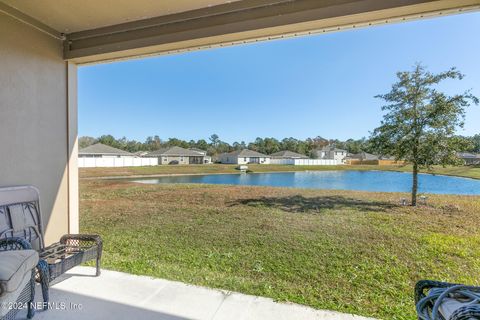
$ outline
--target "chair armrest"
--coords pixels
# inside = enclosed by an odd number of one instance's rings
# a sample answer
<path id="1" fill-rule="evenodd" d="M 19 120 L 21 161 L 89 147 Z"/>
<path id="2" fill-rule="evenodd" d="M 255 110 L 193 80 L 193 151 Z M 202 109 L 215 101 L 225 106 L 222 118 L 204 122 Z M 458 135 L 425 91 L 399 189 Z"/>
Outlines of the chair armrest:
<path id="1" fill-rule="evenodd" d="M 99 235 L 93 234 L 64 234 L 60 239 L 60 243 L 65 244 L 70 240 L 85 241 L 92 241 L 96 243 L 97 244 L 101 245 L 102 241 L 101 237 Z"/>
<path id="2" fill-rule="evenodd" d="M 13 250 L 17 250 L 32 249 L 32 247 L 30 243 L 24 239 L 19 237 L 10 237 L 12 238 L 1 239 L 0 242 L 0 251 Z"/>
<path id="3" fill-rule="evenodd" d="M 101 255 L 103 244 L 103 242 L 100 236 L 95 234 L 66 234 L 61 237 L 60 242 L 61 244 L 80 247 L 88 247 L 94 245 L 98 248 L 99 252 L 99 255 Z"/>

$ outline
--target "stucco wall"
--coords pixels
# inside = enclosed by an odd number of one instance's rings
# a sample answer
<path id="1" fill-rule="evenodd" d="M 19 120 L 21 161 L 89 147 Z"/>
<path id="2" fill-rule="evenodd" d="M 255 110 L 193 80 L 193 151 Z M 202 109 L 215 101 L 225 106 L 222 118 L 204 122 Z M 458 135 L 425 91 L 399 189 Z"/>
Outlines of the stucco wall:
<path id="1" fill-rule="evenodd" d="M 68 191 L 67 164 L 68 160 L 67 109 L 67 65 L 62 59 L 62 42 L 51 37 L 0 12 L 0 185 L 4 186 L 29 184 L 37 186 L 41 193 L 41 207 L 47 243 L 58 240 L 61 234 L 68 232 Z"/>
<path id="2" fill-rule="evenodd" d="M 179 165 L 180 164 L 184 164 L 182 165 L 189 164 L 189 157 L 187 156 L 179 157 L 181 156 L 162 156 L 158 158 L 159 160 L 159 164 L 163 165 L 168 164 L 169 164 L 173 161 L 177 161 Z"/>
<path id="3" fill-rule="evenodd" d="M 270 164 L 270 158 L 268 157 L 238 157 L 238 159 L 237 163 L 240 164 L 247 164 L 251 163 L 264 164 Z"/>
<path id="4" fill-rule="evenodd" d="M 226 164 L 246 164 L 253 163 L 266 164 L 270 164 L 270 157 L 262 157 L 258 158 L 258 157 L 254 158 L 246 157 L 240 157 L 228 155 L 222 155 L 218 158 L 220 162 Z"/>
<path id="5" fill-rule="evenodd" d="M 218 161 L 224 164 L 236 164 L 240 163 L 237 161 L 239 160 L 238 157 L 234 156 L 230 156 L 225 154 L 221 154 L 219 157 Z"/>

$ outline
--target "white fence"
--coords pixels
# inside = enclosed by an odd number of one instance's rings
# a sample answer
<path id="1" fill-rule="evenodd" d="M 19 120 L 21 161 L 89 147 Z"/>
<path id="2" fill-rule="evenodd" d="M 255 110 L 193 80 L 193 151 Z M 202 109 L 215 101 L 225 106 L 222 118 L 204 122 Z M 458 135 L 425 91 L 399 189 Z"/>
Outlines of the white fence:
<path id="1" fill-rule="evenodd" d="M 78 167 L 117 167 L 140 166 L 151 166 L 158 165 L 158 158 L 127 157 L 115 158 L 110 157 L 106 158 L 97 157 L 99 158 L 87 157 L 78 157 Z"/>
<path id="2" fill-rule="evenodd" d="M 272 164 L 291 165 L 307 165 L 305 166 L 312 165 L 339 165 L 343 164 L 342 161 L 338 160 L 320 159 L 271 159 L 270 163 Z"/>

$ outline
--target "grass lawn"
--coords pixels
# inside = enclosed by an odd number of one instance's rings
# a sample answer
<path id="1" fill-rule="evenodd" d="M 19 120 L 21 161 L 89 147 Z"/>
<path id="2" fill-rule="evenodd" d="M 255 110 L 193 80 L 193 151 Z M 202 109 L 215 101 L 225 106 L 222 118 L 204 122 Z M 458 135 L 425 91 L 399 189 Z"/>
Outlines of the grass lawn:
<path id="1" fill-rule="evenodd" d="M 457 166 L 456 167 L 452 166 L 446 167 L 436 166 L 431 173 L 435 174 L 446 175 L 465 177 L 469 178 L 480 179 L 480 166 Z M 403 167 L 398 167 L 394 170 L 405 171 L 410 171 L 412 170 L 411 166 L 405 166 Z M 423 171 L 426 172 L 428 171 Z"/>
<path id="2" fill-rule="evenodd" d="M 387 319 L 415 319 L 412 291 L 416 280 L 427 278 L 480 285 L 480 196 L 429 196 L 429 205 L 416 208 L 398 206 L 402 194 L 239 186 L 166 184 L 156 185 L 144 185 L 112 180 L 81 180 L 80 224 L 82 232 L 101 234 L 105 240 L 103 266 L 109 269 L 182 281 L 189 283 L 271 297 L 283 301 L 290 301 L 322 309 L 328 309 Z"/>
<path id="3" fill-rule="evenodd" d="M 214 164 L 209 165 L 170 165 L 156 166 L 134 167 L 102 168 L 80 168 L 80 178 L 108 177 L 133 176 L 163 175 L 180 174 L 203 174 L 226 173 L 240 173 L 235 169 L 236 165 Z M 253 172 L 261 172 L 310 171 L 355 170 L 374 170 L 397 171 L 411 171 L 411 166 L 389 166 L 367 165 L 343 165 L 321 166 L 304 166 L 282 165 L 260 165 L 250 164 L 249 169 Z M 480 179 L 480 166 L 462 166 L 458 167 L 435 167 L 432 173 L 465 177 Z"/>

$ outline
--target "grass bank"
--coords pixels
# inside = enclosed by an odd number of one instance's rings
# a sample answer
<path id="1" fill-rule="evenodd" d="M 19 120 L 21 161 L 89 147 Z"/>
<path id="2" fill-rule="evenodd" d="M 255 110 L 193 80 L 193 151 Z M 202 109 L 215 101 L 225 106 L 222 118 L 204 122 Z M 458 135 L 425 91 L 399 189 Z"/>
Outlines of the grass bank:
<path id="1" fill-rule="evenodd" d="M 103 267 L 110 269 L 182 281 L 190 283 L 269 297 L 282 301 L 290 301 L 322 309 L 328 309 L 388 319 L 415 319 L 412 291 L 416 280 L 428 278 L 479 285 L 480 263 L 480 197 L 469 196 L 431 195 L 428 206 L 415 208 L 398 206 L 401 194 L 238 186 L 165 184 L 157 185 L 141 185 L 128 182 L 81 180 L 80 224 L 82 232 L 101 234 L 105 241 Z"/>
<path id="2" fill-rule="evenodd" d="M 431 172 L 423 170 L 422 172 L 442 175 L 446 175 L 463 177 L 476 179 L 480 179 L 480 166 L 455 166 L 457 167 L 450 166 L 446 167 L 436 166 Z M 405 166 L 403 167 L 395 167 L 394 170 L 409 172 L 413 171 L 411 166 Z"/>
<path id="3" fill-rule="evenodd" d="M 239 171 L 235 169 L 236 165 L 214 164 L 209 165 L 174 165 L 135 167 L 105 168 L 80 168 L 80 178 L 111 177 L 145 176 L 154 175 L 169 175 L 192 174 L 204 174 L 237 173 Z M 411 166 L 389 166 L 367 165 L 348 165 L 326 166 L 304 166 L 282 165 L 249 165 L 249 169 L 253 172 L 275 172 L 298 171 L 321 171 L 344 170 L 374 170 L 411 172 Z M 457 176 L 480 179 L 480 167 L 464 166 L 459 167 L 435 167 L 431 173 Z"/>

